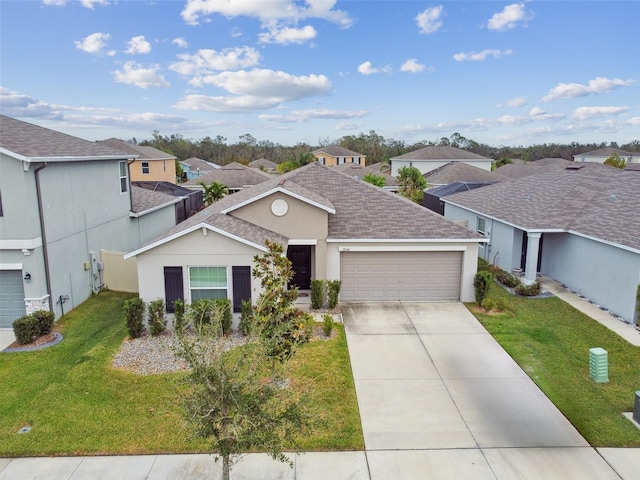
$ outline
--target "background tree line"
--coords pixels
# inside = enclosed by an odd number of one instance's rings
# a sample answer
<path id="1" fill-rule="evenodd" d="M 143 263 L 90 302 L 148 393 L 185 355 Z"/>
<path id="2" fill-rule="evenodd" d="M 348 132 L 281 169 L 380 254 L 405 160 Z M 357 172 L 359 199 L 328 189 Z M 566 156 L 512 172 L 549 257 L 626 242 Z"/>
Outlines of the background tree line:
<path id="1" fill-rule="evenodd" d="M 386 139 L 372 130 L 367 134 L 348 135 L 335 140 L 327 138 L 319 139 L 318 144 L 297 143 L 293 146 L 286 146 L 266 140 L 259 141 L 250 134 L 242 135 L 234 142 L 219 134 L 214 139 L 208 136 L 199 140 L 186 139 L 181 134 L 162 135 L 157 130 L 152 133 L 152 139 L 138 142 L 134 137 L 130 142 L 145 146 L 151 146 L 174 155 L 180 160 L 195 157 L 221 165 L 236 162 L 246 164 L 261 157 L 277 163 L 297 161 L 313 150 L 333 144 L 367 155 L 367 164 L 378 163 L 403 154 L 429 146 L 452 146 L 494 159 L 504 158 L 531 161 L 549 157 L 572 160 L 573 156 L 584 152 L 606 147 L 614 147 L 629 151 L 640 151 L 640 141 L 634 140 L 627 144 L 619 145 L 615 142 L 590 143 L 584 144 L 574 142 L 567 144 L 549 143 L 515 147 L 507 146 L 495 147 L 468 139 L 456 132 L 449 137 L 442 137 L 436 140 L 409 143 L 391 138 Z"/>

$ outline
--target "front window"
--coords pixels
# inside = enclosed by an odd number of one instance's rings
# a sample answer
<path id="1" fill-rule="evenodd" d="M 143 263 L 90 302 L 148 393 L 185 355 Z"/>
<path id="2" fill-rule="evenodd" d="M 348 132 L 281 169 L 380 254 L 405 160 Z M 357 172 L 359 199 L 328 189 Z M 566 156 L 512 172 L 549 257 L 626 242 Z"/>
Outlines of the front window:
<path id="1" fill-rule="evenodd" d="M 121 193 L 128 193 L 128 170 L 126 161 L 119 161 L 119 169 L 120 187 Z"/>
<path id="2" fill-rule="evenodd" d="M 477 218 L 477 231 L 482 234 L 486 234 L 486 220 L 483 218 Z"/>
<path id="3" fill-rule="evenodd" d="M 201 299 L 207 299 L 228 298 L 227 291 L 227 267 L 189 267 L 189 279 L 190 283 L 191 303 Z"/>
<path id="4" fill-rule="evenodd" d="M 149 174 L 150 172 L 149 162 L 147 161 L 145 161 L 141 163 L 142 174 Z"/>

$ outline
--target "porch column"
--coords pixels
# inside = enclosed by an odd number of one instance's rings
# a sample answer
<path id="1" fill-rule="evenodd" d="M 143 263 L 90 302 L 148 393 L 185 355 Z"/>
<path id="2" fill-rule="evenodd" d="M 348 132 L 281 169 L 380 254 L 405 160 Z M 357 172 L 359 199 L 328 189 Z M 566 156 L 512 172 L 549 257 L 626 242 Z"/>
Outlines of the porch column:
<path id="1" fill-rule="evenodd" d="M 540 240 L 541 236 L 541 232 L 527 232 L 528 239 L 527 242 L 526 268 L 525 270 L 524 283 L 531 284 L 535 283 Z"/>

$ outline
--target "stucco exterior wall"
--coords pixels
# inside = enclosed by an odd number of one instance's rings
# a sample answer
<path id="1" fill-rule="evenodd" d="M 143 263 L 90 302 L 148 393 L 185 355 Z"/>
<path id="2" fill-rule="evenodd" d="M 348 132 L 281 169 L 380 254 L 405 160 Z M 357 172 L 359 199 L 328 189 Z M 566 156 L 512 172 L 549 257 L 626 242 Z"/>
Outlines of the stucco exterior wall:
<path id="1" fill-rule="evenodd" d="M 183 266 L 184 297 L 186 303 L 191 303 L 189 288 L 188 266 L 227 266 L 228 297 L 233 297 L 231 270 L 231 266 L 253 266 L 253 257 L 265 253 L 255 248 L 209 230 L 204 234 L 202 228 L 143 253 L 137 256 L 138 266 L 139 295 L 146 302 L 165 297 L 164 280 L 164 266 Z M 258 280 L 251 278 L 252 299 L 255 301 L 260 293 L 260 284 Z"/>
<path id="2" fill-rule="evenodd" d="M 40 237 L 40 230 L 36 196 L 35 176 L 33 172 L 38 165 L 31 165 L 29 172 L 24 172 L 22 161 L 0 154 L 0 190 L 2 197 L 3 216 L 0 217 L 0 240 L 13 239 L 25 240 Z"/>
<path id="3" fill-rule="evenodd" d="M 129 167 L 131 181 L 164 181 L 176 184 L 176 173 L 175 160 L 135 160 Z M 147 174 L 142 173 L 142 162 L 148 162 L 149 166 L 149 173 Z"/>
<path id="4" fill-rule="evenodd" d="M 543 273 L 563 283 L 570 289 L 575 291 L 623 318 L 631 324 L 634 320 L 635 298 L 637 286 L 640 282 L 640 254 L 628 251 L 568 233 L 545 233 L 541 268 Z"/>
<path id="5" fill-rule="evenodd" d="M 340 279 L 340 249 L 349 249 L 349 251 L 374 251 L 382 249 L 400 251 L 438 251 L 449 250 L 462 251 L 463 257 L 462 261 L 461 284 L 460 291 L 461 301 L 468 302 L 474 300 L 473 282 L 477 269 L 478 245 L 474 242 L 447 243 L 449 242 L 391 242 L 387 243 L 357 242 L 329 242 L 327 254 L 327 279 L 334 280 Z"/>

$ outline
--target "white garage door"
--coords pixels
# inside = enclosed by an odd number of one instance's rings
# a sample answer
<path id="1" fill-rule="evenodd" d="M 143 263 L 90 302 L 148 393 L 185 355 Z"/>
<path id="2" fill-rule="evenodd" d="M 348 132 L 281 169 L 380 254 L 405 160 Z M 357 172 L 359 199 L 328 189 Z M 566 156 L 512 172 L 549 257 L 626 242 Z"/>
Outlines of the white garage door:
<path id="1" fill-rule="evenodd" d="M 455 301 L 460 299 L 462 252 L 341 252 L 341 301 L 393 301 L 397 300 L 420 301 Z"/>
<path id="2" fill-rule="evenodd" d="M 24 290 L 22 272 L 18 270 L 2 270 L 0 273 L 0 328 L 12 328 L 12 324 L 15 319 L 25 315 Z"/>

